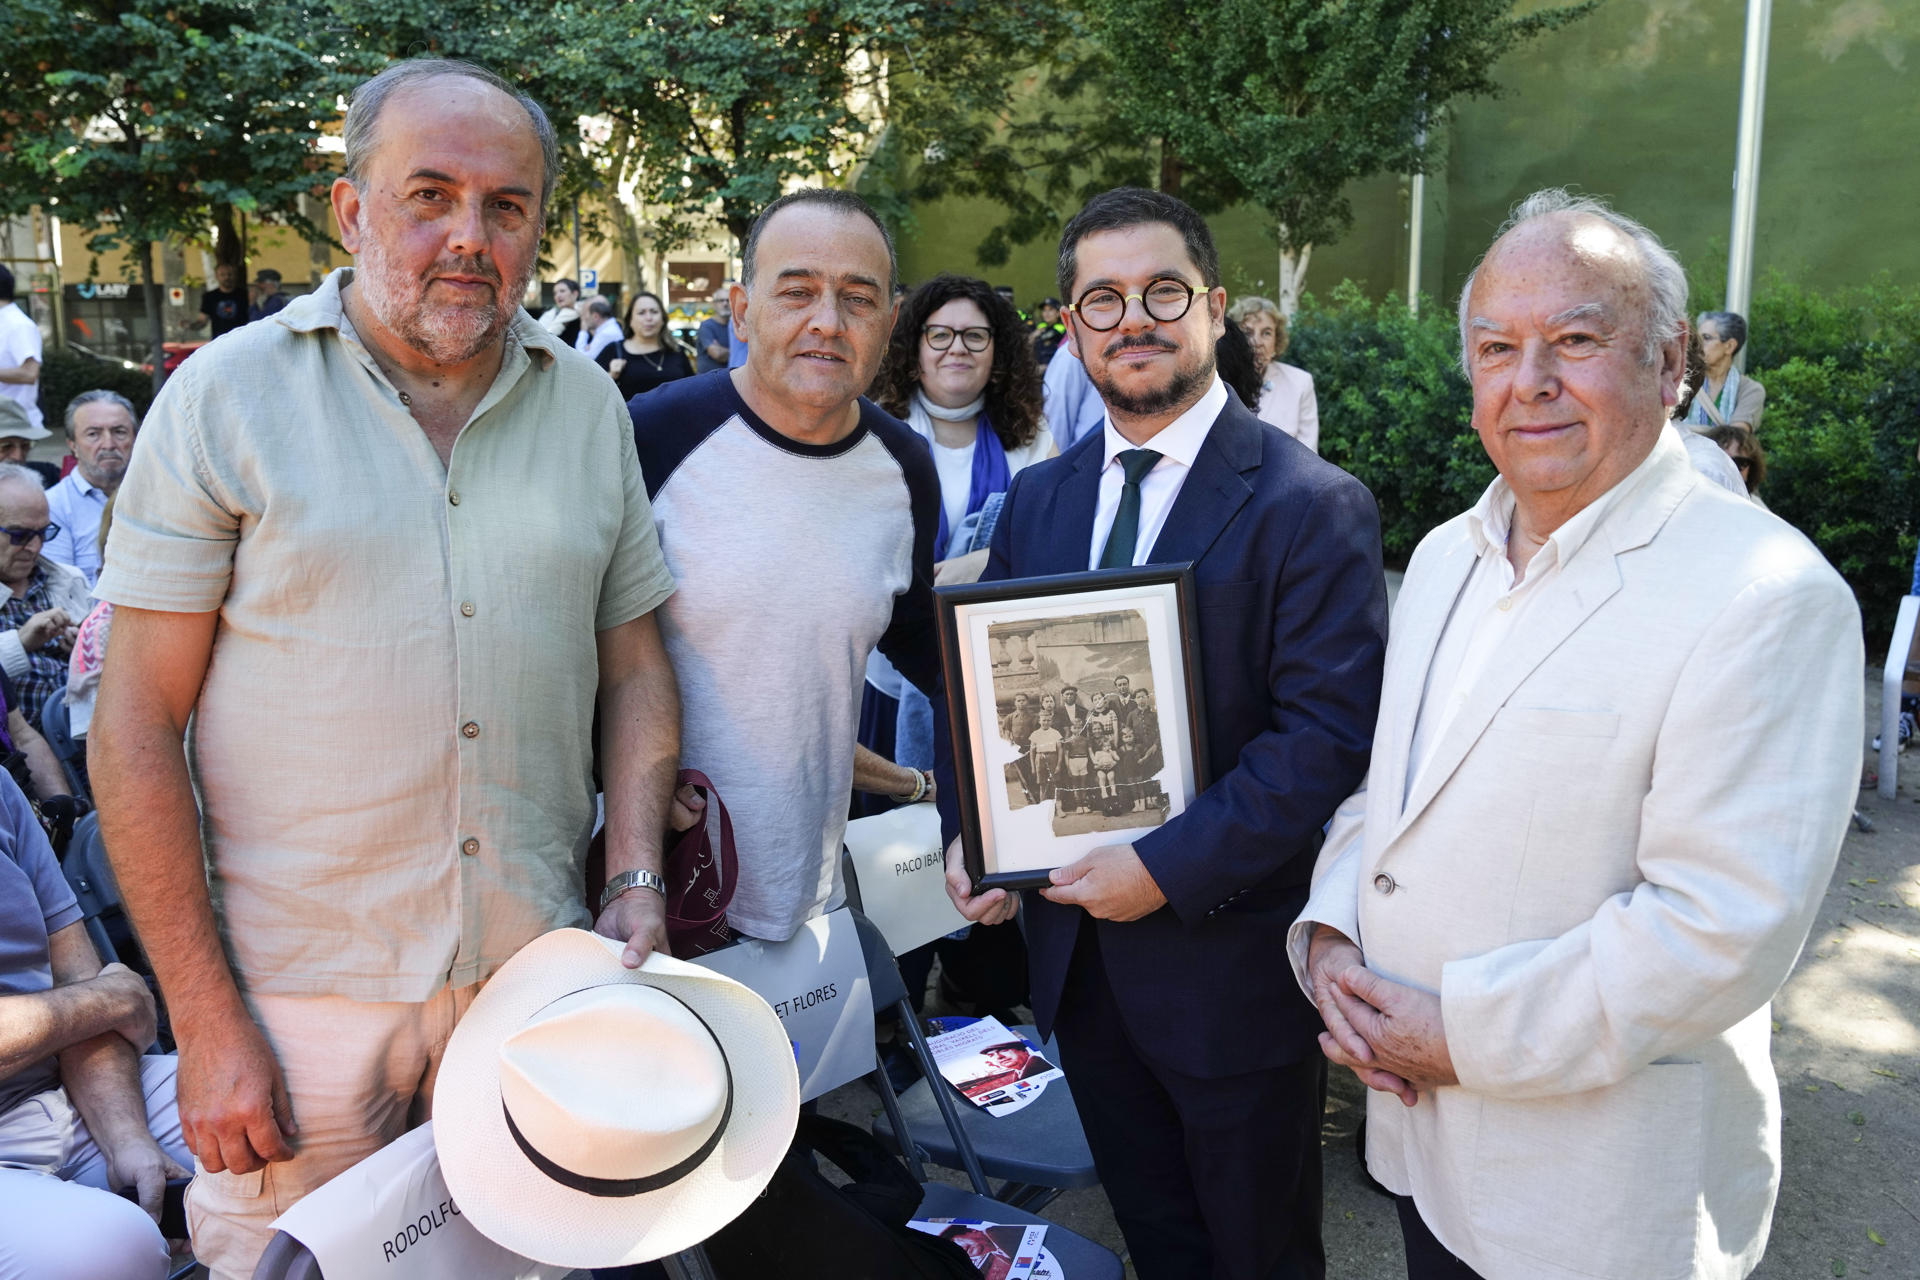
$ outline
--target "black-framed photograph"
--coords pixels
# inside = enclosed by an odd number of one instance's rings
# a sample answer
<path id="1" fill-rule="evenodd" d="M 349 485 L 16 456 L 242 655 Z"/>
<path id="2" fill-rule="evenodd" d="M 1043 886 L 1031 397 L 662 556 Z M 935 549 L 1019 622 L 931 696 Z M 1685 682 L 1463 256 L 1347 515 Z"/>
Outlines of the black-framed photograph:
<path id="1" fill-rule="evenodd" d="M 966 862 L 976 893 L 995 887 L 1014 889 L 1047 885 L 1050 872 L 1101 846 L 1129 843 L 1184 811 L 1208 781 L 1191 563 L 1181 563 L 939 588 L 942 657 L 950 702 L 956 781 Z"/>

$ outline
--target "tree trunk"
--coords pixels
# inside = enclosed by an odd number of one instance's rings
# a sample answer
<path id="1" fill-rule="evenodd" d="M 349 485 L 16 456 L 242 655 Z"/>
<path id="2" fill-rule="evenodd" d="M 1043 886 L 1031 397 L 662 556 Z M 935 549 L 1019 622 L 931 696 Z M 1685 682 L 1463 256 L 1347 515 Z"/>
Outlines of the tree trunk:
<path id="1" fill-rule="evenodd" d="M 326 198 L 308 193 L 300 196 L 300 206 L 303 213 L 319 232 L 308 242 L 309 286 L 317 290 L 331 269 L 331 247 L 324 235 L 330 219 L 330 205 Z"/>
<path id="2" fill-rule="evenodd" d="M 212 212 L 215 231 L 214 255 L 216 264 L 232 265 L 237 269 L 240 288 L 245 291 L 248 278 L 243 217 L 237 224 L 234 207 L 230 204 L 222 203 L 213 206 Z"/>
<path id="3" fill-rule="evenodd" d="M 1183 175 L 1183 163 L 1175 145 L 1170 139 L 1162 138 L 1161 144 L 1158 188 L 1162 193 L 1177 197 L 1181 195 Z"/>
<path id="4" fill-rule="evenodd" d="M 1311 258 L 1313 245 L 1309 243 L 1295 249 L 1281 248 L 1279 255 L 1279 275 L 1277 303 L 1284 317 L 1290 322 L 1298 309 L 1300 295 Z"/>
<path id="5" fill-rule="evenodd" d="M 157 395 L 166 380 L 162 301 L 154 269 L 153 248 L 150 240 L 142 239 L 139 243 L 138 257 L 141 273 L 146 313 L 150 336 L 150 359 L 152 363 L 152 386 Z"/>

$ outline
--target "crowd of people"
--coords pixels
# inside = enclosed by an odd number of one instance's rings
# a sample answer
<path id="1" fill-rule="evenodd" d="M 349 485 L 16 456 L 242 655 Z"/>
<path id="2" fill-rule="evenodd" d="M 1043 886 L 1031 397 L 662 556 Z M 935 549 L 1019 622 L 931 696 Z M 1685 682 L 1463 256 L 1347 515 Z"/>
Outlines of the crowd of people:
<path id="1" fill-rule="evenodd" d="M 195 1170 L 186 1205 L 194 1252 L 220 1280 L 248 1276 L 287 1207 L 429 1116 L 450 1037 L 493 973 L 549 930 L 591 926 L 635 973 L 667 945 L 663 843 L 704 820 L 700 773 L 729 809 L 740 865 L 726 927 L 777 942 L 846 900 L 840 852 L 854 794 L 938 802 L 952 899 L 1058 1047 L 1104 1189 L 1142 1280 L 1323 1276 L 1320 1131 L 1329 1063 L 1369 1086 L 1367 1166 L 1396 1199 L 1410 1277 L 1503 1280 L 1744 1276 L 1764 1250 L 1781 1161 L 1766 1013 L 1825 892 L 1857 783 L 1863 653 L 1852 595 L 1806 539 L 1757 505 L 1759 390 L 1732 365 L 1745 329 L 1723 312 L 1690 326 L 1680 265 L 1646 228 L 1601 203 L 1544 191 L 1515 210 L 1462 291 L 1459 328 L 1476 429 L 1499 475 L 1474 507 L 1432 532 L 1408 565 L 1390 640 L 1377 508 L 1363 485 L 1319 456 L 1312 377 L 1288 364 L 1280 309 L 1227 294 L 1207 223 L 1176 197 L 1126 187 L 1095 196 L 1069 220 L 1037 328 L 985 281 L 943 274 L 902 295 L 890 232 L 855 194 L 802 188 L 765 206 L 693 351 L 678 345 L 652 292 L 615 307 L 564 279 L 538 320 L 524 311 L 559 160 L 546 113 L 510 84 L 469 64 L 399 62 L 352 94 L 332 211 L 355 265 L 182 365 L 142 422 L 111 392 L 66 405 L 74 473 L 48 492 L 37 473 L 0 461 L 0 671 L 26 784 L 0 791 L 0 1202 L 34 1208 L 0 1229 L 0 1275 L 159 1276 L 169 1250 L 152 1220 L 165 1179 Z M 1176 817 L 1054 870 L 1044 890 L 975 892 L 961 856 L 934 587 L 1190 561 L 1210 780 Z M 1024 794 L 1093 809 L 1154 804 L 1163 754 L 1153 692 L 1118 675 L 1084 704 L 1072 686 L 1012 696 L 1001 720 Z M 35 809 L 66 777 L 20 742 L 54 699 L 92 698 L 84 759 L 106 847 L 179 1048 L 159 1055 L 146 984 L 91 946 Z M 581 866 L 600 824 L 606 887 L 588 902 Z M 1734 433 L 1703 442 L 1741 491 L 1703 473 L 1692 426 Z M 0 439 L 48 433 L 5 396 Z M 638 1180 L 679 1179 L 712 1147 Z"/>

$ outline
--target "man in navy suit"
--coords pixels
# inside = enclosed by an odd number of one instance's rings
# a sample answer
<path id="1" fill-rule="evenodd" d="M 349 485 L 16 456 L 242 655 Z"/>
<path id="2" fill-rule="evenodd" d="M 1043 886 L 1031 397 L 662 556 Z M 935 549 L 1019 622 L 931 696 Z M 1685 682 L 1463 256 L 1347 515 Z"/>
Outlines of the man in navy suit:
<path id="1" fill-rule="evenodd" d="M 1125 188 L 1097 196 L 1065 227 L 1058 256 L 1062 295 L 1072 299 L 1067 341 L 1098 387 L 1107 412 L 1103 428 L 1015 478 L 1002 511 L 983 581 L 1160 562 L 1195 562 L 1211 785 L 1180 815 L 1130 845 L 1102 847 L 1052 874 L 1052 886 L 1025 896 L 1033 1005 L 1042 1033 L 1055 1032 L 1097 1166 L 1141 1280 L 1322 1277 L 1320 1123 L 1326 1083 L 1315 1012 L 1290 978 L 1285 932 L 1305 900 L 1323 825 L 1365 772 L 1379 696 L 1387 621 L 1377 508 L 1362 484 L 1255 417 L 1215 376 L 1214 349 L 1226 316 L 1216 254 L 1206 223 L 1178 198 Z M 948 849 L 948 891 L 968 918 L 998 923 L 1015 915 L 1022 901 L 999 889 L 971 897 L 956 841 Z"/>

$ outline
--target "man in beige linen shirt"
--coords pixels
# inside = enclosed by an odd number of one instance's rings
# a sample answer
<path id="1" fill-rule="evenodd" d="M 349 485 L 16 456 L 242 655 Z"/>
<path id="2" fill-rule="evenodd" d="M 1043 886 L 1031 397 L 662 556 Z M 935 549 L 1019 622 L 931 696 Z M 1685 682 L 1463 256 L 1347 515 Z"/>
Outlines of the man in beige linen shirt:
<path id="1" fill-rule="evenodd" d="M 116 604 L 115 630 L 89 747 L 104 829 L 123 893 L 168 1000 L 180 1049 L 179 1115 L 200 1167 L 188 1200 L 197 1254 L 222 1278 L 250 1275 L 278 1212 L 426 1116 L 446 1036 L 487 977 L 525 943 L 553 927 L 588 925 L 580 869 L 594 820 L 590 727 L 599 696 L 610 872 L 655 871 L 678 755 L 678 697 L 652 612 L 671 592 L 627 420 L 612 383 L 522 312 L 556 166 L 552 129 L 537 106 L 487 74 L 454 63 L 400 63 L 357 90 L 345 125 L 346 174 L 332 189 L 336 220 L 357 264 L 271 318 L 238 331 L 182 367 L 156 402 L 117 505 L 112 556 L 97 593 Z M 612 900 L 595 927 L 627 943 L 630 965 L 664 941 L 662 899 L 643 885 Z"/>
<path id="2" fill-rule="evenodd" d="M 1863 730 L 1861 622 L 1848 587 L 1799 532 L 1699 477 L 1665 421 L 1684 367 L 1687 289 L 1679 263 L 1646 229 L 1597 203 L 1549 190 L 1527 200 L 1467 283 L 1459 316 L 1475 426 L 1499 474 L 1475 508 L 1429 534 L 1413 557 L 1395 608 L 1368 781 L 1331 823 L 1307 907 L 1289 933 L 1289 958 L 1328 1027 L 1321 1047 L 1369 1083 L 1367 1165 L 1397 1197 L 1411 1280 L 1732 1280 L 1750 1273 L 1764 1251 L 1780 1170 L 1780 1109 L 1769 1053 L 1769 1001 L 1801 948 L 1831 874 L 1856 790 Z"/>

